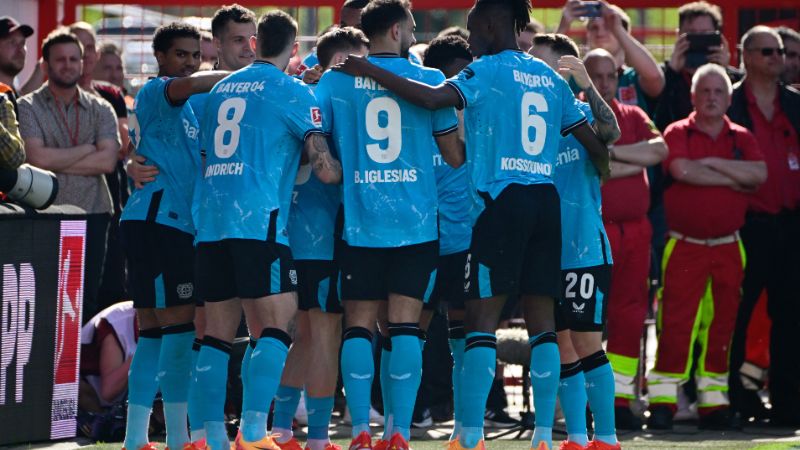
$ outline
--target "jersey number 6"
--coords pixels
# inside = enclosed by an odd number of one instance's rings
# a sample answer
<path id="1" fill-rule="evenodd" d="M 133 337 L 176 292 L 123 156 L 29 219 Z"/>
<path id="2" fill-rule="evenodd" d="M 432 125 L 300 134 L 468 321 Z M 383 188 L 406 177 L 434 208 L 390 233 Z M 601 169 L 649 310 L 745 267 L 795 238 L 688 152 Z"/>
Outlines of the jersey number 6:
<path id="1" fill-rule="evenodd" d="M 373 99 L 367 104 L 365 118 L 367 135 L 372 139 L 380 141 L 387 140 L 385 149 L 379 144 L 367 144 L 366 147 L 368 155 L 372 160 L 378 163 L 390 163 L 394 161 L 399 157 L 402 146 L 402 135 L 401 112 L 399 105 L 395 100 L 389 97 L 379 97 Z M 386 115 L 385 126 L 381 126 L 380 116 L 382 112 Z"/>
<path id="2" fill-rule="evenodd" d="M 231 157 L 235 152 L 238 146 L 240 137 L 240 129 L 239 124 L 243 117 L 246 107 L 246 101 L 242 98 L 234 97 L 227 99 L 220 104 L 217 115 L 218 125 L 214 133 L 214 150 L 215 154 L 218 158 L 225 159 Z M 233 111 L 232 117 L 228 118 L 231 111 Z M 229 139 L 225 142 L 228 135 Z"/>
<path id="3" fill-rule="evenodd" d="M 531 113 L 531 107 L 535 108 L 536 112 L 541 113 L 548 112 L 549 108 L 546 100 L 541 94 L 534 92 L 527 92 L 522 96 L 521 107 L 521 140 L 524 151 L 531 156 L 535 156 L 541 153 L 544 147 L 547 129 L 547 125 L 544 119 L 541 115 L 535 113 Z M 530 128 L 534 129 L 535 136 L 533 142 L 530 138 Z"/>

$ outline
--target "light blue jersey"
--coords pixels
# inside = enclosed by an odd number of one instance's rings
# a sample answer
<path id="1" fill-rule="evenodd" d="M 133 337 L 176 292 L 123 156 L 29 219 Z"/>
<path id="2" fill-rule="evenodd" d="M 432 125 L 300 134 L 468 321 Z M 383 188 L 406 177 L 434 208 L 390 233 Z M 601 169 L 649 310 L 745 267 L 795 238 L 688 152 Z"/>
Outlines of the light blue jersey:
<path id="1" fill-rule="evenodd" d="M 205 92 L 197 94 L 191 96 L 188 101 L 191 106 L 194 113 L 200 122 L 204 116 L 206 102 L 207 102 L 209 94 Z M 201 131 L 202 134 L 202 128 Z"/>
<path id="2" fill-rule="evenodd" d="M 561 264 L 563 269 L 587 268 L 612 263 L 610 248 L 602 220 L 601 203 L 600 174 L 591 161 L 587 152 L 574 136 L 570 135 L 561 139 L 555 173 L 555 185 L 560 195 L 562 232 L 562 251 Z M 594 121 L 591 109 L 587 103 L 579 102 L 579 106 L 589 121 Z"/>
<path id="3" fill-rule="evenodd" d="M 159 172 L 154 181 L 147 183 L 141 188 L 133 191 L 121 215 L 121 221 L 151 221 L 195 235 L 191 211 L 197 175 L 201 170 L 198 122 L 189 103 L 173 104 L 167 94 L 167 88 L 172 79 L 164 77 L 150 79 L 137 94 L 134 107 L 135 115 L 131 117 L 129 133 L 137 154 L 146 158 L 145 164 L 157 166 Z"/>
<path id="4" fill-rule="evenodd" d="M 319 60 L 316 51 L 316 47 L 314 47 L 310 53 L 302 60 L 302 64 L 308 68 L 312 68 L 316 65 L 319 64 Z"/>
<path id="5" fill-rule="evenodd" d="M 325 132 L 331 133 L 343 167 L 344 239 L 352 246 L 383 248 L 399 247 L 433 241 L 438 238 L 437 221 L 437 191 L 432 154 L 439 153 L 433 136 L 456 131 L 459 122 L 452 108 L 432 112 L 410 104 L 366 77 L 353 77 L 340 72 L 328 71 L 323 75 L 315 92 L 320 104 Z M 416 65 L 397 55 L 380 54 L 369 56 L 371 62 L 398 75 L 433 85 L 439 84 L 445 79 L 440 71 Z"/>
<path id="6" fill-rule="evenodd" d="M 257 61 L 252 64 L 228 76 L 216 84 L 207 99 L 203 125 L 202 147 L 206 152 L 206 166 L 198 197 L 200 204 L 195 210 L 198 229 L 197 242 L 208 242 L 236 238 L 240 239 L 271 240 L 284 245 L 289 245 L 287 225 L 293 187 L 305 138 L 311 133 L 320 132 L 321 119 L 313 94 L 302 82 L 287 75 L 270 63 Z"/>
<path id="7" fill-rule="evenodd" d="M 470 194 L 469 173 L 465 164 L 455 170 L 445 162 L 440 152 L 436 151 L 434 155 L 434 168 L 438 193 L 439 211 L 439 254 L 443 256 L 467 250 L 470 245 L 472 228 L 473 208 L 477 207 Z"/>
<path id="8" fill-rule="evenodd" d="M 541 61 L 518 50 L 506 50 L 497 54 L 484 56 L 473 62 L 454 77 L 446 81 L 460 94 L 464 113 L 467 159 L 473 184 L 478 191 L 487 193 L 494 199 L 510 184 L 530 185 L 551 183 L 561 137 L 587 120 L 576 104 L 576 100 L 564 79 Z"/>

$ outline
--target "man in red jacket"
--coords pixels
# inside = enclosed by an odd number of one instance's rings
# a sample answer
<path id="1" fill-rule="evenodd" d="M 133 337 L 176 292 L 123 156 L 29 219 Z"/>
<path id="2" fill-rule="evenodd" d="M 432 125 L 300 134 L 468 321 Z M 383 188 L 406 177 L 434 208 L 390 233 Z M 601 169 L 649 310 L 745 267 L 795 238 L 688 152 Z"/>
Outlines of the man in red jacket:
<path id="1" fill-rule="evenodd" d="M 748 194 L 766 180 L 767 169 L 755 138 L 748 130 L 731 122 L 725 114 L 731 102 L 732 85 L 724 69 L 717 65 L 707 64 L 698 69 L 692 79 L 692 101 L 695 111 L 687 118 L 671 124 L 664 135 L 671 152 L 664 165 L 673 181 L 665 191 L 665 206 L 669 236 L 663 259 L 663 287 L 660 293 L 658 350 L 655 367 L 648 377 L 651 416 L 647 421 L 650 429 L 671 429 L 679 385 L 689 380 L 694 346 L 698 343 L 702 350 L 697 363 L 696 377 L 701 428 L 722 429 L 734 425 L 728 408 L 728 355 L 735 322 L 744 270 L 745 256 L 739 235 L 748 205 Z"/>

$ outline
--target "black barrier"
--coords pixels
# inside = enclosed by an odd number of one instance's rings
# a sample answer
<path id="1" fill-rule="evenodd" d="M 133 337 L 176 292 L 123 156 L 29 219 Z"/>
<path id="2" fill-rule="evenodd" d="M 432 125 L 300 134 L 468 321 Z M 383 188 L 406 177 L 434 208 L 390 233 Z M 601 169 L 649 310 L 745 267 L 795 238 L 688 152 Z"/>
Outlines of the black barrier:
<path id="1" fill-rule="evenodd" d="M 66 206 L 54 207 L 38 211 L 0 202 L 0 264 L 3 273 L 0 279 L 0 389 L 0 445 L 64 438 L 75 436 L 79 377 L 80 339 L 86 224 L 82 209 Z"/>

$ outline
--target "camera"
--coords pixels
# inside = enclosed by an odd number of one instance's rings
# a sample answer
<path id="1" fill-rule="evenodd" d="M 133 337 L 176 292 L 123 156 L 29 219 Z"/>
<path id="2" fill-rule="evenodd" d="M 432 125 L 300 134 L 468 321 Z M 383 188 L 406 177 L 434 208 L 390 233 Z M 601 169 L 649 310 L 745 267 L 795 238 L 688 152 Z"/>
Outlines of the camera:
<path id="1" fill-rule="evenodd" d="M 685 65 L 691 68 L 695 68 L 707 63 L 711 47 L 717 47 L 721 45 L 721 36 L 719 32 L 714 32 L 710 33 L 688 33 L 686 36 L 689 43 L 689 48 L 686 54 L 686 60 Z"/>
<path id="2" fill-rule="evenodd" d="M 581 1 L 581 7 L 582 11 L 579 17 L 586 19 L 594 18 L 602 16 L 602 3 L 598 1 Z"/>
<path id="3" fill-rule="evenodd" d="M 4 192 L 10 200 L 16 203 L 38 209 L 44 209 L 50 206 L 56 198 L 58 191 L 58 181 L 54 173 L 27 164 L 23 164 L 15 170 L 11 169 L 0 169 L 0 191 Z"/>

